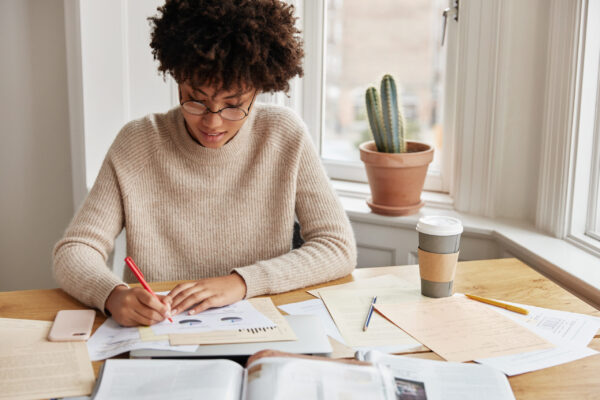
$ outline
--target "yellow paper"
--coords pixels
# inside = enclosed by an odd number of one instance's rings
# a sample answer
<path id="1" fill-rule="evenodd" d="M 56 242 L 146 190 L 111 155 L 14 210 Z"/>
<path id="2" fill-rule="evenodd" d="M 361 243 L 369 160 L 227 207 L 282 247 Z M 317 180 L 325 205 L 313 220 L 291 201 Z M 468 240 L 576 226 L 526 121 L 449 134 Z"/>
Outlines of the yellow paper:
<path id="1" fill-rule="evenodd" d="M 420 289 L 403 290 L 396 288 L 370 288 L 366 289 L 340 290 L 323 291 L 319 292 L 327 308 L 347 345 L 354 347 L 379 346 L 402 346 L 404 351 L 417 351 L 426 350 L 421 344 L 390 322 L 376 313 L 373 313 L 367 331 L 362 331 L 373 297 L 377 295 L 377 304 L 394 303 L 413 301 L 424 298 L 420 293 Z"/>
<path id="2" fill-rule="evenodd" d="M 297 340 L 297 338 L 287 321 L 279 311 L 275 307 L 270 298 L 257 298 L 249 300 L 256 309 L 272 321 L 277 327 L 236 330 L 228 330 L 183 334 L 169 334 L 170 345 L 202 344 L 200 345 L 217 344 L 244 343 L 278 341 L 286 341 Z"/>
<path id="3" fill-rule="evenodd" d="M 139 332 L 141 341 L 156 341 L 169 340 L 169 336 L 167 335 L 156 335 L 153 331 L 151 327 L 147 326 L 142 326 L 144 327 L 138 327 Z"/>
<path id="4" fill-rule="evenodd" d="M 398 289 L 411 289 L 419 285 L 418 275 L 414 275 L 410 277 L 401 278 L 393 274 L 387 274 L 371 278 L 362 279 L 344 284 L 324 287 L 307 291 L 307 292 L 315 297 L 320 297 L 319 293 L 327 291 L 336 290 L 361 289 L 371 289 L 388 288 L 392 287 Z"/>
<path id="5" fill-rule="evenodd" d="M 12 319 L 0 318 L 0 399 L 21 399 L 67 397 L 91 394 L 95 379 L 85 342 L 49 342 L 46 338 L 52 323 L 47 321 Z"/>
<path id="6" fill-rule="evenodd" d="M 376 304 L 375 309 L 420 342 L 448 361 L 464 362 L 479 359 L 546 349 L 554 347 L 551 343 L 495 311 L 480 303 L 472 301 L 464 297 L 453 296 L 445 298 L 410 303 L 396 304 Z"/>

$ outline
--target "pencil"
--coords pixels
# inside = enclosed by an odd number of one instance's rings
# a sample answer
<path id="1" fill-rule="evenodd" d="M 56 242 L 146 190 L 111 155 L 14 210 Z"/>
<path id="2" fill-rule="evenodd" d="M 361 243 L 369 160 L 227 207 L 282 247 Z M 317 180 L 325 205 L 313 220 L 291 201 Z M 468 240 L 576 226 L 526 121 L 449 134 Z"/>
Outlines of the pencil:
<path id="1" fill-rule="evenodd" d="M 504 303 L 494 300 L 481 297 L 474 295 L 469 294 L 465 294 L 465 296 L 471 299 L 478 301 L 495 306 L 502 308 L 518 313 L 526 315 L 530 312 L 523 308 Z"/>
<path id="2" fill-rule="evenodd" d="M 137 266 L 131 257 L 125 257 L 125 261 L 127 265 L 138 280 L 143 287 L 153 296 L 158 300 L 161 301 L 158 297 L 150 287 L 145 280 L 143 275 L 141 271 Z M 168 320 L 173 323 L 172 317 L 168 317 Z"/>
<path id="3" fill-rule="evenodd" d="M 368 314 L 363 327 L 363 331 L 366 331 L 369 325 L 370 321 L 374 308 L 377 298 L 377 296 L 373 297 L 369 310 Z"/>

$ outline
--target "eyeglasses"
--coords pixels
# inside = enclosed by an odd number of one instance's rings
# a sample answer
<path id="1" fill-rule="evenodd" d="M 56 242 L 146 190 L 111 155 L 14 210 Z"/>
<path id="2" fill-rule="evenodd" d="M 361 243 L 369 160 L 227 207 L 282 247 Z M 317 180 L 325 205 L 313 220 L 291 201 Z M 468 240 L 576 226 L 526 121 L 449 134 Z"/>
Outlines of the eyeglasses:
<path id="1" fill-rule="evenodd" d="M 210 113 L 219 114 L 223 119 L 231 121 L 238 121 L 247 117 L 256 95 L 256 90 L 250 104 L 247 110 L 237 107 L 225 107 L 215 111 L 213 111 L 200 101 L 189 100 L 180 104 L 183 110 L 190 114 L 197 115 L 206 115 Z M 181 98 L 181 91 L 180 93 L 180 100 Z"/>

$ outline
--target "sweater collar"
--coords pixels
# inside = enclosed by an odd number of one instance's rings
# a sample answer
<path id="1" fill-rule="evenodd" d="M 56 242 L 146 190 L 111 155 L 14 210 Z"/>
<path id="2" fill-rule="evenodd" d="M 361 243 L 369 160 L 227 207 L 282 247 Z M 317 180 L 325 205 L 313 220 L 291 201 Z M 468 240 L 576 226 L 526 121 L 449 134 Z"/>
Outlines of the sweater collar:
<path id="1" fill-rule="evenodd" d="M 185 125 L 185 120 L 179 106 L 172 110 L 175 126 L 172 138 L 179 150 L 187 157 L 197 162 L 207 164 L 225 162 L 234 160 L 247 149 L 249 145 L 251 132 L 255 117 L 256 107 L 252 109 L 246 120 L 235 136 L 227 143 L 223 146 L 217 149 L 208 148 L 201 145 L 190 136 Z"/>

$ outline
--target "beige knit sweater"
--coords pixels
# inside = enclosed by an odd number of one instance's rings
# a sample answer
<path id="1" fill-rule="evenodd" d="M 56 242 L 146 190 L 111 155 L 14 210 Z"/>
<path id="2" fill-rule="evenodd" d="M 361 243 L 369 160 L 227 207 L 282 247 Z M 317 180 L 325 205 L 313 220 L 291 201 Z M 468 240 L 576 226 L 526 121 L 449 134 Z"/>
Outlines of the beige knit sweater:
<path id="1" fill-rule="evenodd" d="M 353 270 L 356 260 L 355 242 L 350 224 L 340 203 L 332 189 L 302 121 L 286 108 L 257 104 L 236 136 L 220 149 L 211 149 L 200 146 L 188 135 L 179 106 L 164 114 L 154 114 L 127 124 L 118 135 L 107 154 L 93 188 L 54 250 L 54 276 L 64 290 L 87 305 L 103 310 L 106 299 L 115 286 L 123 283 L 122 279 L 111 272 L 106 261 L 122 228 L 126 228 L 127 252 L 136 262 L 149 282 L 207 278 L 225 275 L 235 271 L 243 277 L 247 286 L 247 297 L 286 291 L 342 277 Z M 295 214 L 300 222 L 305 245 L 292 251 L 291 246 Z M 125 282 L 136 282 L 126 267 Z"/>

